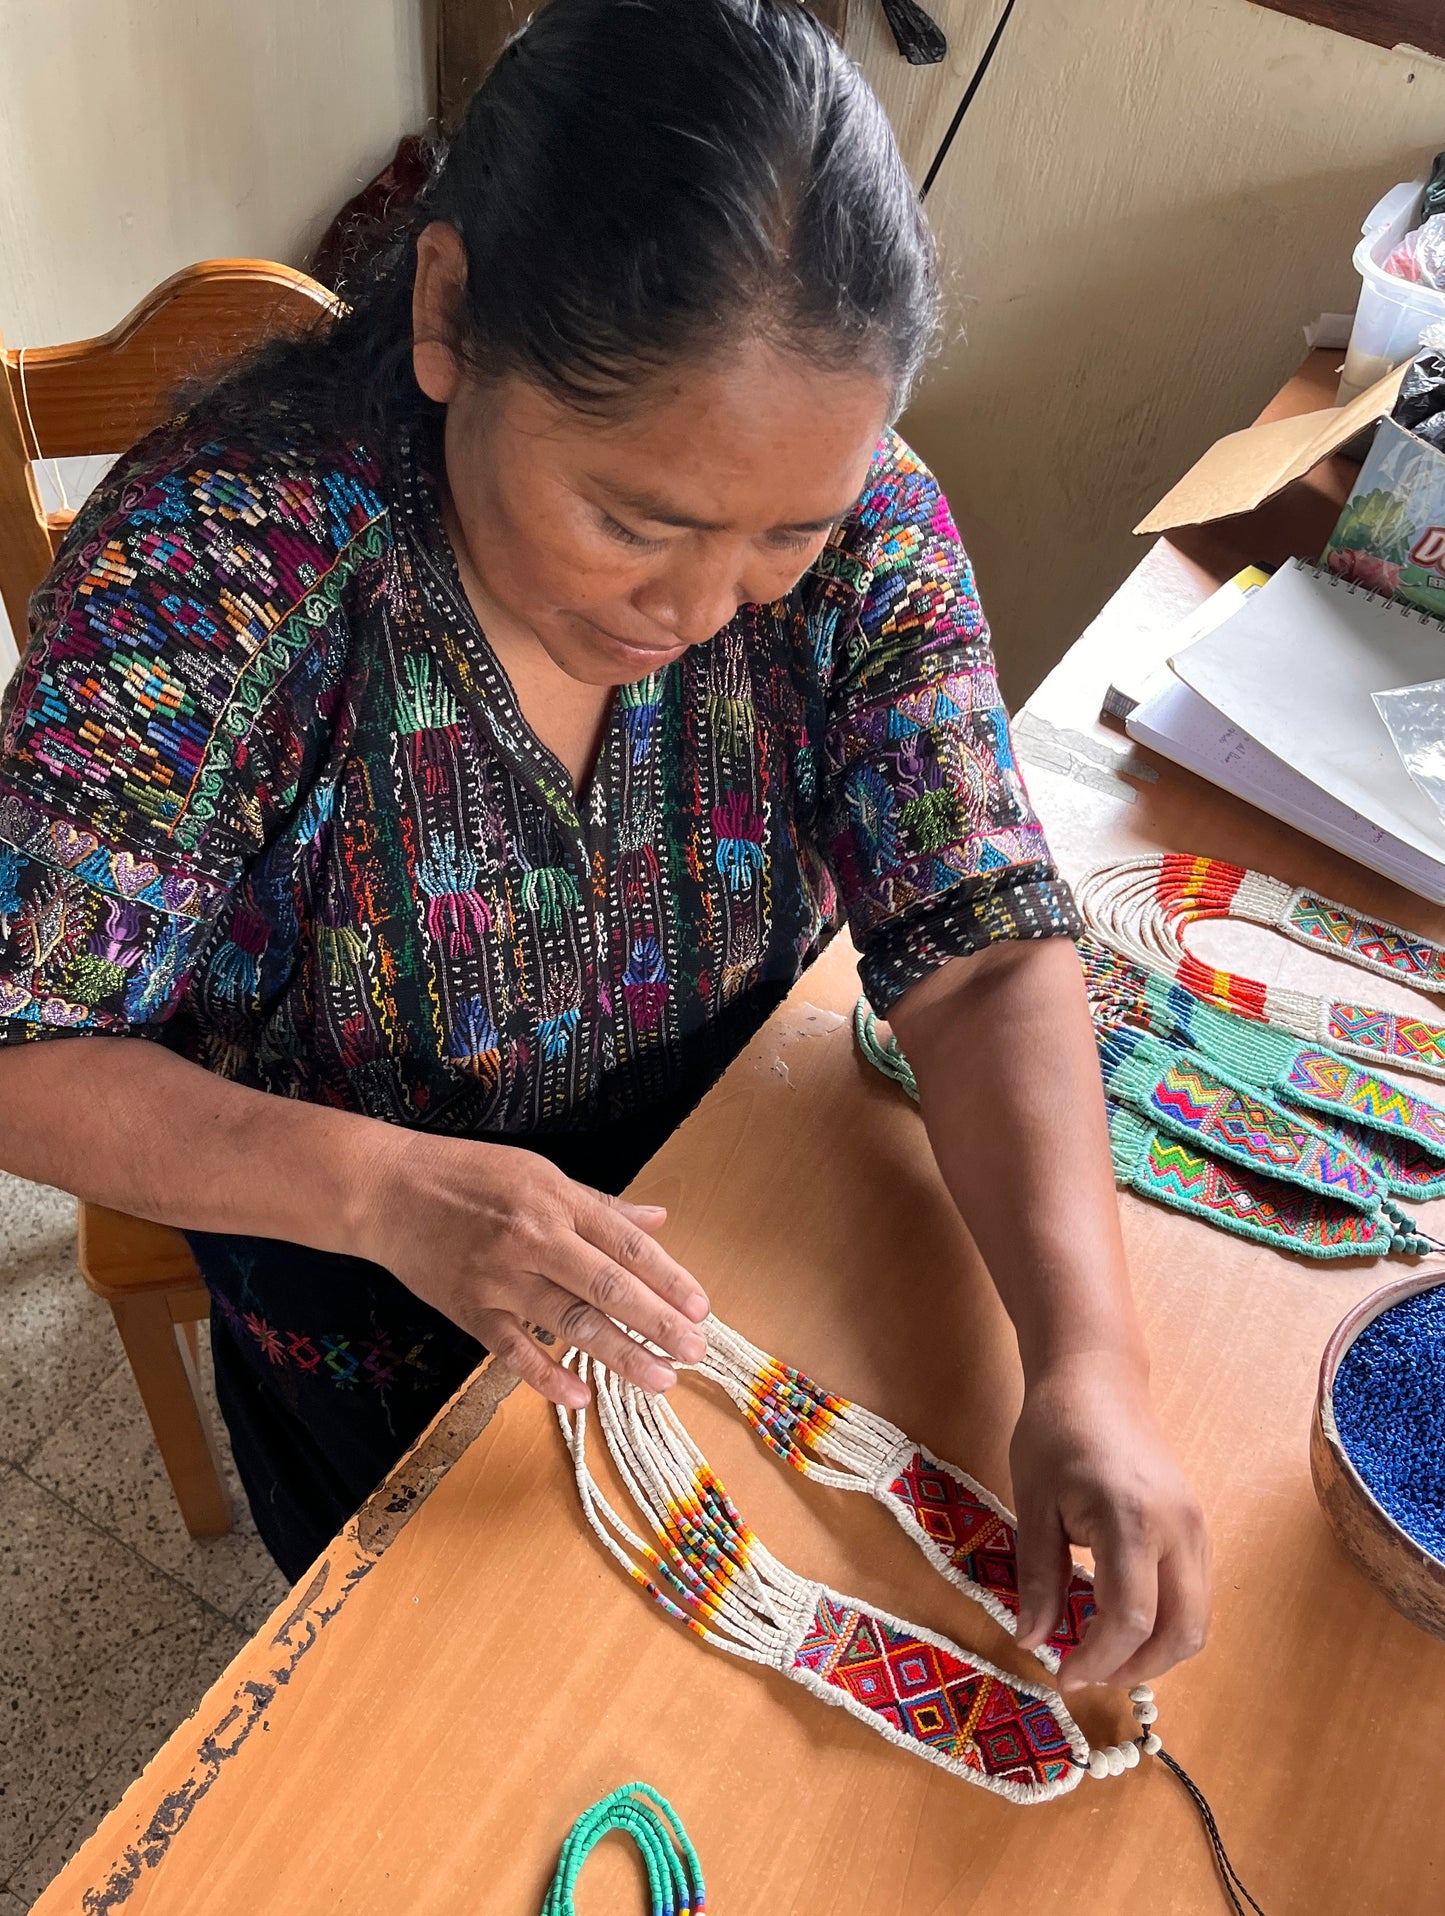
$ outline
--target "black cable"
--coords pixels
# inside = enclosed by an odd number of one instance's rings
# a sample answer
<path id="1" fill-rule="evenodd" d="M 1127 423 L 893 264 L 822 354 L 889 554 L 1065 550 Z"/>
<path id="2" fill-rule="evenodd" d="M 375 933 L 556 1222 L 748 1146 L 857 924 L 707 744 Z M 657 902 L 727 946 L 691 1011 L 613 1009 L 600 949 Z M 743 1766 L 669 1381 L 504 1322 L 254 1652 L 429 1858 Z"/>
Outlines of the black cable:
<path id="1" fill-rule="evenodd" d="M 1257 1916 L 1265 1915 L 1242 1883 L 1227 1854 L 1214 1816 L 1202 1792 L 1179 1763 L 1160 1748 L 1154 1758 L 1174 1774 L 1191 1796 L 1205 1825 L 1221 1880 L 1236 1916 L 1246 1916 L 1246 1908 Z"/>
<path id="2" fill-rule="evenodd" d="M 996 53 L 1017 0 L 1007 0 L 1003 10 L 980 60 L 969 81 L 958 107 L 928 170 L 920 190 L 920 201 L 925 200 L 949 151 L 952 143 Z"/>

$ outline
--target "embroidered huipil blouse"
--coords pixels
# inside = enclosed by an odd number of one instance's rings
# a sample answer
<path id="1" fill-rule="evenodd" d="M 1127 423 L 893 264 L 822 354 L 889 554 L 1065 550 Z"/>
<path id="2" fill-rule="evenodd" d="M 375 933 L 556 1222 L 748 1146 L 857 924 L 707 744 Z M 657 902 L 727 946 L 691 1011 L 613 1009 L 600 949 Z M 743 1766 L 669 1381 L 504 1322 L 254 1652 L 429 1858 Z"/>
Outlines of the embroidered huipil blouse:
<path id="1" fill-rule="evenodd" d="M 81 1032 L 150 1036 L 227 1079 L 395 1122 L 481 1137 L 614 1130 L 686 1107 L 779 999 L 846 912 L 877 1009 L 945 960 L 1002 939 L 1075 933 L 1076 919 L 1018 775 L 971 569 L 935 480 L 894 434 L 880 442 L 862 499 L 785 600 L 745 608 L 713 639 L 615 696 L 595 772 L 582 798 L 527 725 L 460 587 L 423 441 L 404 447 L 384 471 L 361 446 L 325 444 L 296 426 L 243 446 L 182 425 L 137 447 L 88 503 L 33 607 L 32 645 L 5 698 L 0 756 L 0 1038 L 9 1043 Z"/>

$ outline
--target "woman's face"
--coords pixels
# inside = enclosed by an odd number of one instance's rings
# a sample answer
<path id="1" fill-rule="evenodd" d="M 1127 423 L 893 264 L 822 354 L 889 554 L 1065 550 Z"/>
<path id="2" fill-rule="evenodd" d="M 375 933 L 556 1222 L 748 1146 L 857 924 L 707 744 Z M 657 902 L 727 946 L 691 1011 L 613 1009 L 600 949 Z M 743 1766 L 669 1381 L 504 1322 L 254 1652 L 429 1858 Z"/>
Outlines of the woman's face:
<path id="1" fill-rule="evenodd" d="M 659 373 L 623 417 L 607 420 L 579 412 L 517 376 L 483 388 L 469 378 L 427 324 L 428 247 L 423 244 L 418 278 L 417 377 L 428 395 L 446 404 L 445 466 L 456 533 L 489 607 L 539 642 L 557 666 L 574 679 L 598 686 L 641 679 L 717 632 L 743 603 L 776 601 L 791 589 L 859 496 L 890 401 L 887 384 L 870 373 L 826 371 L 753 340 L 705 362 Z M 446 254 L 457 235 L 446 226 L 433 244 Z"/>

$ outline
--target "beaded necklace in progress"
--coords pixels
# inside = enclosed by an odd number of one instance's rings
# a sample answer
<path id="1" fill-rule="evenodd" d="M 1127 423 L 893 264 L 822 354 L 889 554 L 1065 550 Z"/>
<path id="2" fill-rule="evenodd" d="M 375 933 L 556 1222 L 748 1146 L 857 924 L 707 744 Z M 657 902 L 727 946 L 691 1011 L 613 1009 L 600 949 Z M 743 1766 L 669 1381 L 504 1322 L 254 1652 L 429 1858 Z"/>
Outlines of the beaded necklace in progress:
<path id="1" fill-rule="evenodd" d="M 1090 873 L 1076 889 L 1076 902 L 1089 930 L 1106 946 L 1137 964 L 1165 972 L 1198 997 L 1250 1019 L 1273 1025 L 1351 1056 L 1445 1079 L 1445 1028 L 1409 1015 L 1270 985 L 1209 966 L 1189 953 L 1183 941 L 1184 926 L 1203 919 L 1228 918 L 1261 924 L 1305 946 L 1430 993 L 1445 993 L 1445 949 L 1399 926 L 1366 917 L 1349 906 L 1234 864 L 1177 854 L 1158 854 L 1107 864 Z"/>
<path id="2" fill-rule="evenodd" d="M 1167 977 L 1121 957 L 1087 933 L 1078 944 L 1096 1029 L 1124 1027 L 1145 1031 L 1205 1058 L 1235 1081 L 1264 1092 L 1281 1104 L 1304 1112 L 1329 1136 L 1351 1148 L 1391 1192 L 1423 1201 L 1445 1195 L 1445 1111 L 1385 1076 L 1362 1070 L 1341 1055 L 1294 1037 L 1276 1026 L 1245 1019 L 1205 1002 Z"/>
<path id="3" fill-rule="evenodd" d="M 778 1672 L 849 1713 L 897 1746 L 1017 1804 L 1041 1803 L 1071 1791 L 1086 1773 L 1097 1779 L 1123 1774 L 1151 1755 L 1179 1780 L 1202 1817 L 1225 1896 L 1237 1916 L 1264 1916 L 1233 1867 L 1203 1792 L 1161 1744 L 1152 1687 L 1138 1684 L 1128 1692 L 1140 1734 L 1129 1742 L 1092 1748 L 1055 1690 L 1006 1673 L 947 1639 L 788 1569 L 753 1534 L 666 1397 L 644 1392 L 575 1348 L 561 1360 L 592 1386 L 597 1424 L 647 1538 L 610 1505 L 587 1464 L 588 1410 L 556 1407 L 586 1520 L 606 1550 L 661 1609 L 714 1648 Z M 723 1388 L 770 1451 L 819 1485 L 874 1496 L 946 1580 L 982 1606 L 1011 1636 L 1017 1630 L 1018 1578 L 1015 1520 L 983 1486 L 878 1416 L 776 1360 L 712 1315 L 705 1323 L 708 1355 L 691 1369 Z M 1060 1625 L 1033 1654 L 1053 1673 L 1076 1644 L 1093 1609 L 1092 1580 L 1075 1565 Z M 570 1902 L 549 1902 L 542 1916 L 570 1916 Z M 677 1916 L 702 1909 L 700 1873 L 693 1905 L 678 1905 Z"/>
<path id="4" fill-rule="evenodd" d="M 1394 1203 L 1387 1185 L 1365 1164 L 1303 1116 L 1220 1074 L 1193 1052 L 1163 1045 L 1138 1033 L 1096 1022 L 1115 1182 L 1154 1202 L 1242 1237 L 1319 1260 L 1421 1254 L 1436 1247 Z M 855 1038 L 865 1059 L 918 1102 L 915 1076 L 895 1037 L 884 1044 L 866 999 L 855 1010 Z"/>
<path id="5" fill-rule="evenodd" d="M 650 1541 L 612 1507 L 587 1466 L 588 1411 L 557 1408 L 587 1521 L 604 1546 L 659 1606 L 712 1646 L 785 1675 L 828 1703 L 841 1707 L 897 1746 L 1018 1804 L 1044 1802 L 1072 1790 L 1083 1776 L 1117 1776 L 1160 1749 L 1152 1689 L 1140 1685 L 1130 1692 L 1140 1736 L 1123 1744 L 1092 1749 L 1055 1689 L 1007 1674 L 948 1639 L 790 1570 L 752 1532 L 666 1397 L 645 1393 L 587 1355 L 573 1351 L 563 1360 L 593 1387 L 596 1422 Z M 713 1317 L 703 1327 L 710 1348 L 697 1371 L 726 1390 L 770 1449 L 818 1483 L 872 1495 L 887 1507 L 936 1569 L 1013 1634 L 1017 1615 L 1016 1536 L 1010 1514 L 967 1474 L 935 1457 L 895 1427 L 767 1356 Z M 1035 1654 L 1052 1671 L 1075 1642 L 1093 1606 L 1090 1580 L 1076 1568 L 1063 1624 Z"/>

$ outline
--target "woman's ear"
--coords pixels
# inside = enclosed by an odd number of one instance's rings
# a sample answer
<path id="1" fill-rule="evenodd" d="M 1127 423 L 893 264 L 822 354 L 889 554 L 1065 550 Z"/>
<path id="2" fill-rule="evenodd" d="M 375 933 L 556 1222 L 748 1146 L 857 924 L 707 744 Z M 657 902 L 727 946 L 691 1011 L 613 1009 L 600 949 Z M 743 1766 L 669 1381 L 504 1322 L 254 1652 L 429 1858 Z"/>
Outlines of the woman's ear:
<path id="1" fill-rule="evenodd" d="M 447 404 L 455 397 L 463 375 L 463 367 L 452 343 L 456 333 L 455 316 L 465 295 L 467 265 L 464 245 L 457 230 L 445 221 L 432 221 L 418 235 L 416 269 L 413 292 L 413 368 L 422 393 L 437 403 Z"/>

